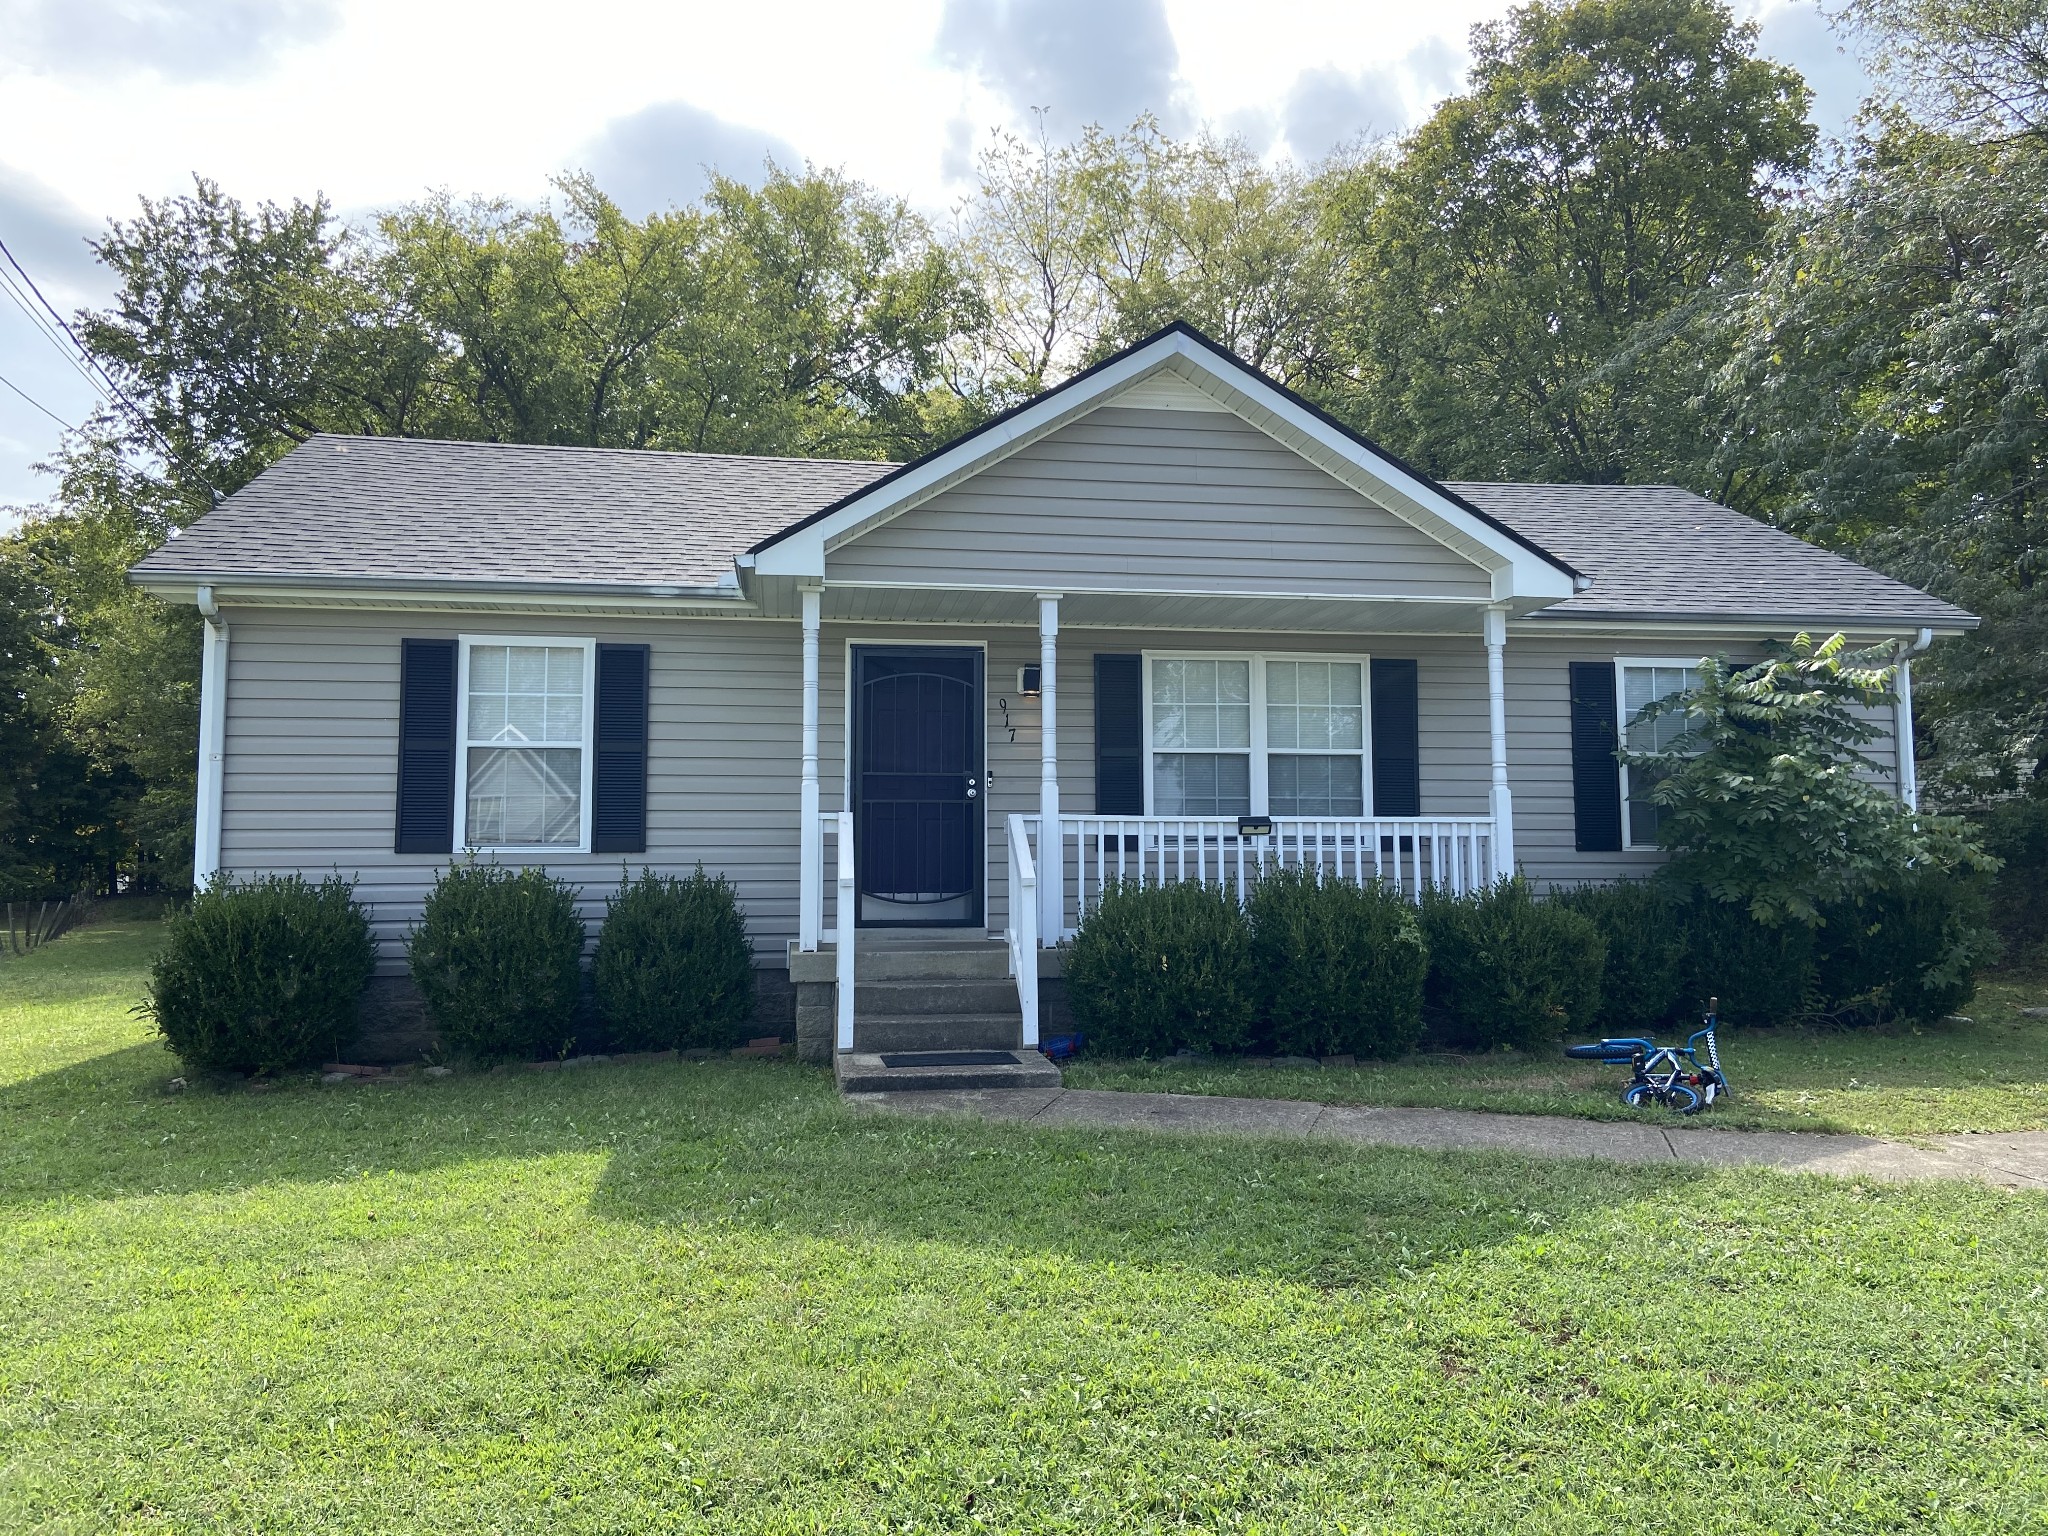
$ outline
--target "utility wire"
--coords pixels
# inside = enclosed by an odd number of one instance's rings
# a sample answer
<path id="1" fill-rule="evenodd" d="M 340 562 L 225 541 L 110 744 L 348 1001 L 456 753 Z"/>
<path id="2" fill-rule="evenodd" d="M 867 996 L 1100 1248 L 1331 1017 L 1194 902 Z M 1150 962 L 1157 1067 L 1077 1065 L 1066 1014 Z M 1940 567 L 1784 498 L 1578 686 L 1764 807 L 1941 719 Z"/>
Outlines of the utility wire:
<path id="1" fill-rule="evenodd" d="M 0 375 L 0 383 L 34 408 L 67 430 L 76 431 L 68 422 L 23 390 L 4 375 Z"/>
<path id="2" fill-rule="evenodd" d="M 170 459 L 194 474 L 201 484 L 206 486 L 217 504 L 222 498 L 220 491 L 190 465 L 149 418 L 121 389 L 90 350 L 84 346 L 63 316 L 50 302 L 6 245 L 4 240 L 0 240 L 0 254 L 19 276 L 58 327 L 105 384 L 106 389 L 163 448 Z"/>
<path id="3" fill-rule="evenodd" d="M 19 285 L 4 268 L 0 268 L 0 292 L 4 292 L 37 331 L 63 358 L 102 398 L 106 398 L 106 389 L 97 376 L 90 371 L 44 316 L 31 304 Z"/>

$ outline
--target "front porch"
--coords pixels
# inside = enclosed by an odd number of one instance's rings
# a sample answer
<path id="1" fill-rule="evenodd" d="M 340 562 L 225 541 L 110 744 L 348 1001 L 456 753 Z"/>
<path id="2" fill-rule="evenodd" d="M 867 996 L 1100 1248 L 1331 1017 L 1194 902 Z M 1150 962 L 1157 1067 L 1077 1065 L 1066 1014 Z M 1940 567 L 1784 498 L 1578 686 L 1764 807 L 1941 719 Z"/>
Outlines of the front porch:
<path id="1" fill-rule="evenodd" d="M 992 673 L 1019 653 L 1015 626 L 942 631 L 942 639 L 978 634 L 989 661 L 970 755 L 924 765 L 877 746 L 885 727 L 862 716 L 854 675 L 859 653 L 903 633 L 841 621 L 831 627 L 847 673 L 836 692 L 845 701 L 832 730 L 824 726 L 827 589 L 819 583 L 799 593 L 803 664 L 798 935 L 791 947 L 791 975 L 832 991 L 833 1043 L 840 1054 L 869 1048 L 861 991 L 871 980 L 863 956 L 886 944 L 897 982 L 921 933 L 935 942 L 974 936 L 1002 954 L 1015 1001 L 1015 1048 L 1034 1051 L 1041 1038 L 1040 977 L 1059 968 L 1050 951 L 1073 934 L 1110 884 L 1201 880 L 1244 894 L 1263 872 L 1280 867 L 1314 867 L 1328 878 L 1389 884 L 1416 899 L 1432 885 L 1466 893 L 1513 872 L 1513 806 L 1508 781 L 1505 680 L 1506 606 L 1474 606 L 1468 639 L 1444 635 L 1438 608 L 1426 633 L 1296 635 L 1283 648 L 1271 634 L 1183 634 L 1161 651 L 1198 650 L 1209 657 L 1340 655 L 1362 680 L 1367 651 L 1431 650 L 1431 669 L 1470 680 L 1452 738 L 1487 750 L 1460 756 L 1453 773 L 1417 773 L 1409 815 L 1374 814 L 1373 764 L 1362 702 L 1354 740 L 1363 763 L 1353 815 L 1273 815 L 1276 776 L 1261 764 L 1245 770 L 1245 809 L 1219 815 L 1160 809 L 1152 745 L 1162 733 L 1148 715 L 1142 773 L 1147 812 L 1102 813 L 1100 699 L 1062 700 L 1061 595 L 1036 593 L 1035 674 L 1036 688 L 1013 697 Z M 879 754 L 889 769 L 933 767 L 927 792 L 954 794 L 973 831 L 972 901 L 944 880 L 925 880 L 921 898 L 948 917 L 910 924 L 883 915 L 906 881 L 868 879 L 870 866 L 900 864 L 859 785 Z M 1097 774 L 1077 773 L 1076 751 L 1061 749 L 1077 735 L 1096 758 Z M 1120 632 L 1097 630 L 1084 645 L 1098 663 L 1103 645 L 1130 645 Z M 1037 769 L 1035 784 L 1021 793 L 1015 781 L 1027 761 Z M 898 710 L 887 714 L 887 731 L 916 733 Z M 820 765 L 836 760 L 841 772 L 829 777 Z M 1432 739 L 1445 732 L 1432 714 Z M 829 793 L 842 808 L 822 808 Z"/>

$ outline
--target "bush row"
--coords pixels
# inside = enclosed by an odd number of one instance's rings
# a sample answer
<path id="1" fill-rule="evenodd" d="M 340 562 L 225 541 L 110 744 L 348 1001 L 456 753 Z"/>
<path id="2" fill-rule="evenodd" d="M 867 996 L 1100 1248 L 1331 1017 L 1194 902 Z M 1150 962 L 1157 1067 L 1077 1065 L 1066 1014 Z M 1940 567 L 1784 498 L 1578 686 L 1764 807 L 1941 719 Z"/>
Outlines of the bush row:
<path id="1" fill-rule="evenodd" d="M 1461 897 L 1433 889 L 1418 905 L 1390 888 L 1319 880 L 1313 871 L 1282 870 L 1259 880 L 1242 906 L 1227 891 L 1191 884 L 1112 886 L 1089 914 L 1067 952 L 1066 975 L 1075 1022 L 1110 1055 L 1159 1056 L 1178 1050 L 1393 1057 L 1426 1040 L 1448 1049 L 1531 1048 L 1570 1034 L 1630 1035 L 1696 1016 L 1711 996 L 1730 1025 L 1770 1025 L 1817 1016 L 1852 1025 L 1939 1018 L 1969 1001 L 1975 969 L 1993 953 L 1980 883 L 1940 872 L 1900 879 L 1884 891 L 1828 910 L 1820 926 L 1760 924 L 1742 907 L 1685 894 L 1655 881 L 1586 886 L 1540 899 L 1518 879 Z"/>
<path id="2" fill-rule="evenodd" d="M 144 1008 L 182 1061 L 201 1069 L 266 1073 L 343 1057 L 356 1037 L 359 998 L 373 971 L 375 954 L 367 911 L 338 875 L 314 885 L 294 875 L 218 881 L 173 914 Z M 583 1011 L 582 958 L 587 937 L 575 887 L 540 870 L 471 864 L 451 866 L 438 878 L 406 943 L 410 969 L 445 1048 L 482 1061 L 564 1054 L 575 1044 Z M 609 898 L 591 964 L 591 1004 L 613 1047 L 632 1050 L 726 1045 L 739 1038 L 752 1014 L 754 975 L 744 916 L 732 884 L 699 868 L 684 879 L 643 871 Z"/>

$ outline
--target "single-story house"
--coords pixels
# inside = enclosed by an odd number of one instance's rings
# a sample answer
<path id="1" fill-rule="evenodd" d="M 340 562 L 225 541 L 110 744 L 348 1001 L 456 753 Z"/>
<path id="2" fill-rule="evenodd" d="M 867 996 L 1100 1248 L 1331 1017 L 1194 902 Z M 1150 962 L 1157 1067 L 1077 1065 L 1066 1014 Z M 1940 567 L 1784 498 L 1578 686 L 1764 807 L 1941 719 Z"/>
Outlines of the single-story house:
<path id="1" fill-rule="evenodd" d="M 1653 867 L 1655 813 L 1615 754 L 1632 715 L 1711 653 L 1746 654 L 1805 629 L 1913 648 L 1977 622 L 1955 606 L 1670 486 L 1437 483 L 1182 325 L 1175 325 L 908 465 L 323 435 L 311 438 L 134 569 L 139 585 L 206 616 L 196 873 L 343 872 L 373 908 L 385 975 L 403 975 L 402 938 L 437 872 L 457 856 L 541 864 L 581 886 L 593 920 L 625 868 L 722 870 L 739 887 L 763 969 L 795 976 L 800 1028 L 818 1046 L 1035 1043 L 1038 976 L 1106 879 L 1240 878 L 1267 859 L 1307 859 L 1346 877 L 1472 886 L 1520 869 L 1539 884 L 1630 877 Z M 1914 798 L 1908 669 L 1871 759 Z M 934 1004 L 905 990 L 948 977 L 963 985 Z"/>

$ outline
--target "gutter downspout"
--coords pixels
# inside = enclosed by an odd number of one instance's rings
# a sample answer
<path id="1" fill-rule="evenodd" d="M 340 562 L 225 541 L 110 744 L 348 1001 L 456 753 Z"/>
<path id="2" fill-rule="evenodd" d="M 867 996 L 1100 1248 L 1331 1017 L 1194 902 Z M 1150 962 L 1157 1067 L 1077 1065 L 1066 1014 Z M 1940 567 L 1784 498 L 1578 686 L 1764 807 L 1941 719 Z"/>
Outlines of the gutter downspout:
<path id="1" fill-rule="evenodd" d="M 1912 644 L 1901 648 L 1895 679 L 1895 749 L 1900 797 L 1910 811 L 1919 811 L 1919 791 L 1915 741 L 1910 658 L 1926 651 L 1934 639 L 1933 629 L 1923 627 Z"/>
<path id="2" fill-rule="evenodd" d="M 196 591 L 196 604 L 204 622 L 195 817 L 194 887 L 204 890 L 220 872 L 227 671 L 229 627 L 221 615 L 212 585 L 201 585 Z"/>

